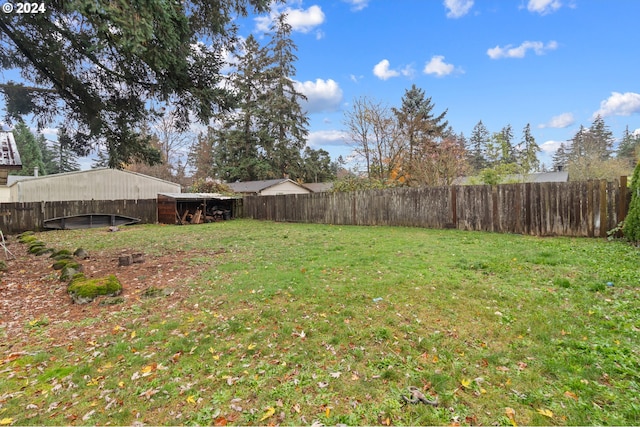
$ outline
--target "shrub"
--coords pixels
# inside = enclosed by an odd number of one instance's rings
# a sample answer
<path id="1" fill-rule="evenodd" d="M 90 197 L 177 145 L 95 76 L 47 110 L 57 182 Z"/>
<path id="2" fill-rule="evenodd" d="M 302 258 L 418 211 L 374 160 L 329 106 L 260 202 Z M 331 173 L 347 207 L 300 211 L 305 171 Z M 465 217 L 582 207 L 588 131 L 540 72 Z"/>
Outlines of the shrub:
<path id="1" fill-rule="evenodd" d="M 631 242 L 637 245 L 640 241 L 640 164 L 639 162 L 635 168 L 631 183 L 630 189 L 632 197 L 628 213 L 624 221 L 623 232 L 626 238 Z"/>

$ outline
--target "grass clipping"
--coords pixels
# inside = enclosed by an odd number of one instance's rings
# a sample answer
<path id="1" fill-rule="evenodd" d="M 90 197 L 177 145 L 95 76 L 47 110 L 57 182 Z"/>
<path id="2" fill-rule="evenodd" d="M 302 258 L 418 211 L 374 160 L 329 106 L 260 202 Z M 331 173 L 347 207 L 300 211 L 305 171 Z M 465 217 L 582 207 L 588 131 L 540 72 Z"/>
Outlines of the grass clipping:
<path id="1" fill-rule="evenodd" d="M 99 278 L 87 278 L 82 274 L 77 274 L 71 281 L 67 289 L 74 302 L 78 304 L 85 304 L 90 302 L 100 296 L 118 296 L 122 291 L 122 285 L 115 275 L 111 275 Z"/>

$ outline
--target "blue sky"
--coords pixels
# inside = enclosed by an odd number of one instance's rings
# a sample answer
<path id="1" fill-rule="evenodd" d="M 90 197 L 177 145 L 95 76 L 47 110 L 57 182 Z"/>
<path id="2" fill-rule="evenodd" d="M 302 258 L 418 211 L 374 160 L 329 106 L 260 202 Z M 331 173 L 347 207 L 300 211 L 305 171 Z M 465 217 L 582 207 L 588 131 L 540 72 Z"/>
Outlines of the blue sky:
<path id="1" fill-rule="evenodd" d="M 296 61 L 298 88 L 309 97 L 310 146 L 327 150 L 335 157 L 350 154 L 343 123 L 344 113 L 356 97 L 367 96 L 391 106 L 399 106 L 405 90 L 416 84 L 431 98 L 437 113 L 447 109 L 447 117 L 454 130 L 468 136 L 479 119 L 494 133 L 510 123 L 519 142 L 524 125 L 530 123 L 536 141 L 542 147 L 541 160 L 549 165 L 551 156 L 559 144 L 573 136 L 581 124 L 588 127 L 596 114 L 602 114 L 616 138 L 620 138 L 626 126 L 632 131 L 640 128 L 640 47 L 637 35 L 637 20 L 640 15 L 640 2 L 633 0 L 329 0 L 308 1 L 292 1 L 273 12 L 286 11 L 294 31 L 293 38 L 298 48 Z M 241 21 L 241 34 L 259 33 L 271 21 L 267 15 Z"/>
<path id="2" fill-rule="evenodd" d="M 348 157 L 351 151 L 343 122 L 354 98 L 366 96 L 391 106 L 399 106 L 404 92 L 414 84 L 432 98 L 437 113 L 448 109 L 447 118 L 454 131 L 469 136 L 475 124 L 481 120 L 493 133 L 510 123 L 519 142 L 524 125 L 530 124 L 537 142 L 543 150 L 539 158 L 549 166 L 551 156 L 560 143 L 571 138 L 581 125 L 589 126 L 595 114 L 601 114 L 618 139 L 627 125 L 633 131 L 640 128 L 640 48 L 636 22 L 640 14 L 640 1 L 629 0 L 293 0 L 274 9 L 270 15 L 251 16 L 238 22 L 241 37 L 253 33 L 260 37 L 278 12 L 287 11 L 293 30 L 293 38 L 298 48 L 295 79 L 299 88 L 308 98 L 310 125 L 309 146 L 326 149 L 334 159 L 339 155 Z M 92 161 L 84 159 L 81 166 L 87 169 Z"/>

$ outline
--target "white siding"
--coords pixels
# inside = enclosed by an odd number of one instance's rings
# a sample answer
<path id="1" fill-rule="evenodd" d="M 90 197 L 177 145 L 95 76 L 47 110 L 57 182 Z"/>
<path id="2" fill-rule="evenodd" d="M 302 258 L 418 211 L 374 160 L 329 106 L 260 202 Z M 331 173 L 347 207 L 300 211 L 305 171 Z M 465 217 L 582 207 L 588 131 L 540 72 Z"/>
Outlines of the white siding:
<path id="1" fill-rule="evenodd" d="M 291 194 L 306 194 L 311 192 L 309 190 L 294 183 L 290 181 L 286 181 L 265 189 L 260 192 L 260 195 L 268 195 Z"/>
<path id="2" fill-rule="evenodd" d="M 10 189 L 6 186 L 0 186 L 0 203 L 9 202 L 10 200 Z"/>
<path id="3" fill-rule="evenodd" d="M 18 181 L 10 186 L 11 202 L 67 201 L 74 200 L 122 200 L 155 199 L 160 192 L 181 193 L 181 185 L 140 174 L 112 169 L 94 169 L 94 170 L 75 172 L 45 176 L 23 181 Z"/>

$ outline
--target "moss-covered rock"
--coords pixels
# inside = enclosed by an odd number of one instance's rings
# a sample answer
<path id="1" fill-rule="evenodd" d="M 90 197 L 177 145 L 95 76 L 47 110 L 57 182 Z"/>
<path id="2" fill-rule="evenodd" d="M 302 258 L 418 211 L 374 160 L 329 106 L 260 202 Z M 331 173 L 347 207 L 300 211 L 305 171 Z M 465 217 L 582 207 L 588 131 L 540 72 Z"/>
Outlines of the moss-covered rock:
<path id="1" fill-rule="evenodd" d="M 46 245 L 44 242 L 40 241 L 36 241 L 29 244 L 28 252 L 34 254 L 40 250 L 46 247 Z"/>
<path id="2" fill-rule="evenodd" d="M 52 266 L 54 270 L 61 270 L 67 266 L 70 266 L 79 265 L 76 261 L 71 258 L 64 258 L 59 260 L 58 260 L 53 263 Z"/>
<path id="3" fill-rule="evenodd" d="M 78 258 L 83 259 L 88 259 L 89 257 L 89 255 L 87 251 L 82 248 L 78 248 L 74 251 L 73 255 Z"/>
<path id="4" fill-rule="evenodd" d="M 65 258 L 69 259 L 72 258 L 72 252 L 66 249 L 62 249 L 62 250 L 53 251 L 50 257 L 56 259 L 61 259 Z"/>
<path id="5" fill-rule="evenodd" d="M 122 291 L 122 285 L 115 275 L 111 275 L 99 278 L 86 278 L 82 273 L 75 275 L 69 284 L 67 290 L 75 303 L 82 304 L 88 303 L 100 296 L 118 296 Z"/>
<path id="6" fill-rule="evenodd" d="M 19 237 L 18 237 L 17 241 L 23 244 L 28 244 L 37 241 L 37 237 L 33 235 L 25 235 L 27 236 Z"/>
<path id="7" fill-rule="evenodd" d="M 72 280 L 78 274 L 83 272 L 83 268 L 80 264 L 76 263 L 70 263 L 65 266 L 61 271 L 60 276 L 60 281 L 64 282 L 68 282 Z"/>
<path id="8" fill-rule="evenodd" d="M 40 256 L 45 254 L 53 252 L 53 249 L 51 248 L 42 247 L 42 248 L 33 252 L 36 256 Z"/>

